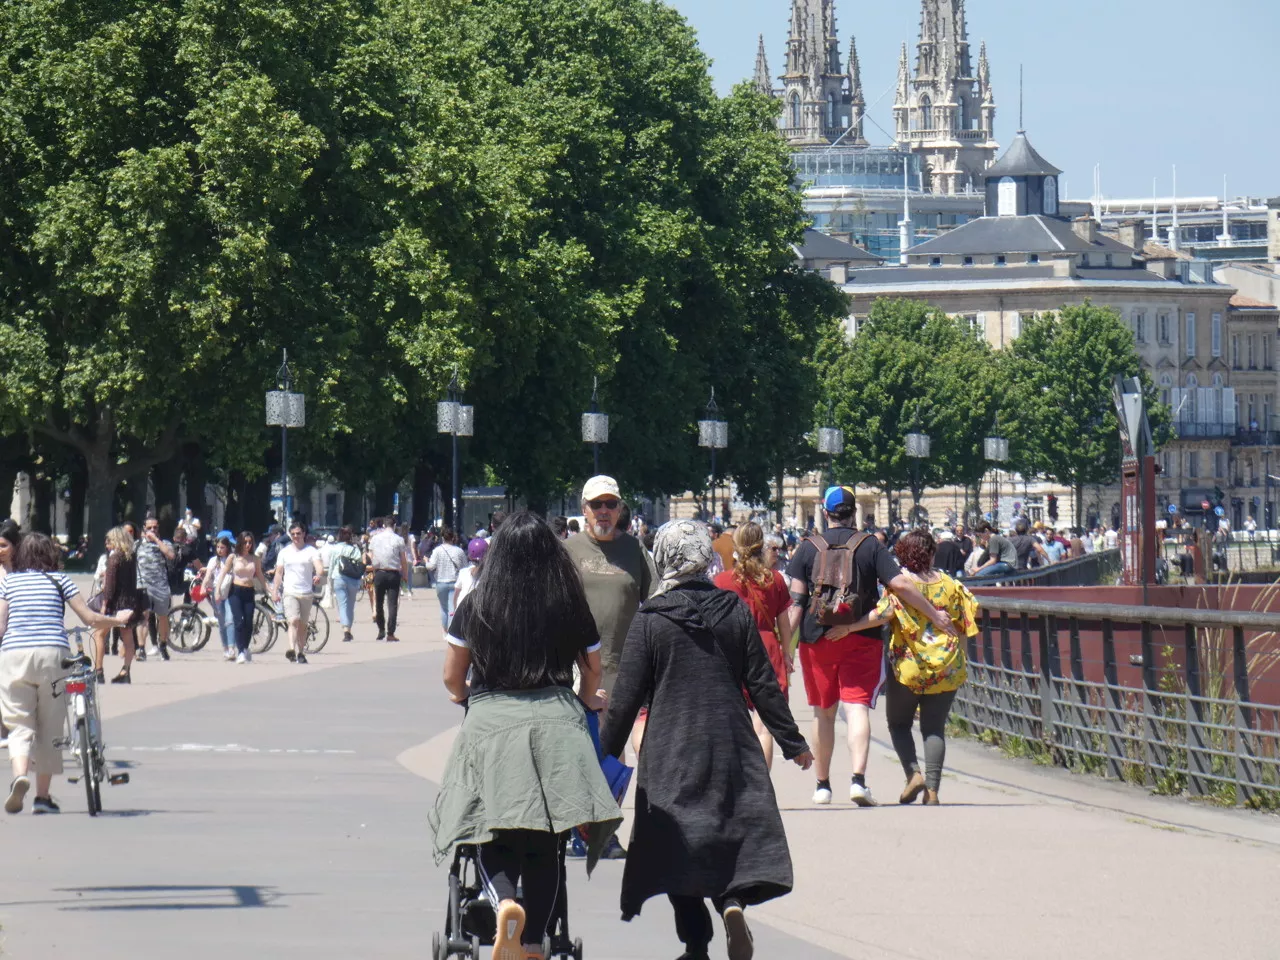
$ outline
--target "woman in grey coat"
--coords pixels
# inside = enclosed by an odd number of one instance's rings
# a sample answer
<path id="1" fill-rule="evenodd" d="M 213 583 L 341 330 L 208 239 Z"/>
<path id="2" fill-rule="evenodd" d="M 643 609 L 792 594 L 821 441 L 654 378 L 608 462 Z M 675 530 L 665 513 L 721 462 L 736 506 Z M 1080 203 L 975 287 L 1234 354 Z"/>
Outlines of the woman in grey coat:
<path id="1" fill-rule="evenodd" d="M 654 557 L 661 583 L 658 593 L 641 607 L 628 632 L 602 732 L 604 751 L 620 756 L 640 707 L 649 705 L 648 722 L 638 764 L 634 825 L 623 878 L 621 904 L 624 921 L 634 917 L 649 897 L 666 893 L 675 909 L 676 931 L 687 949 L 680 960 L 706 960 L 713 928 L 704 900 L 710 899 L 724 920 L 730 960 L 750 960 L 753 948 L 743 909 L 788 893 L 793 881 L 789 850 L 771 781 L 743 694 L 744 688 L 786 757 L 807 770 L 813 759 L 782 696 L 752 615 L 736 594 L 716 589 L 705 577 L 713 551 L 705 525 L 684 519 L 666 524 L 655 537 Z"/>

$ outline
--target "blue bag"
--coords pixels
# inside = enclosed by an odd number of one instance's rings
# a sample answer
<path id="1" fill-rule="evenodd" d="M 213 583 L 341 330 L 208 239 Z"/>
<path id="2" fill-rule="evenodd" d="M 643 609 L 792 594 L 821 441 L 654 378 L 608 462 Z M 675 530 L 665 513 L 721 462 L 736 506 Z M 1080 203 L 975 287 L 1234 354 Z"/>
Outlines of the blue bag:
<path id="1" fill-rule="evenodd" d="M 586 710 L 587 722 L 597 756 L 600 760 L 601 769 L 605 776 L 615 800 L 621 805 L 635 771 L 614 756 L 602 756 L 603 752 L 600 740 L 599 723 L 599 713 L 590 710 Z"/>

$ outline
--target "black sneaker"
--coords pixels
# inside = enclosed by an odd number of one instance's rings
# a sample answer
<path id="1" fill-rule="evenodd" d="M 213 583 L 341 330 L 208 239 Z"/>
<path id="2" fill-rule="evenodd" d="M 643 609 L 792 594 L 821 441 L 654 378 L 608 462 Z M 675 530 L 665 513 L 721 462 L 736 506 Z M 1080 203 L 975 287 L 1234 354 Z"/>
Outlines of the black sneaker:
<path id="1" fill-rule="evenodd" d="M 385 632 L 380 630 L 376 637 L 376 641 L 384 641 L 386 638 Z"/>
<path id="2" fill-rule="evenodd" d="M 285 656 L 288 661 L 294 662 L 298 656 L 296 652 L 291 648 L 286 651 Z"/>
<path id="3" fill-rule="evenodd" d="M 722 913 L 727 943 L 727 952 L 729 960 L 753 960 L 753 937 L 747 924 L 743 907 L 739 901 L 731 899 L 726 901 Z"/>
<path id="4" fill-rule="evenodd" d="M 37 797 L 33 800 L 32 807 L 32 814 L 59 814 L 61 811 L 57 803 L 50 797 Z"/>
<path id="5" fill-rule="evenodd" d="M 618 860 L 626 858 L 626 851 L 619 842 L 616 835 L 612 835 L 608 841 L 601 855 L 602 859 Z"/>
<path id="6" fill-rule="evenodd" d="M 308 662 L 305 653 L 298 653 L 296 656 L 296 663 L 301 664 L 307 664 Z"/>
<path id="7" fill-rule="evenodd" d="M 351 632 L 345 632 L 342 638 L 342 642 L 351 642 L 353 638 Z"/>

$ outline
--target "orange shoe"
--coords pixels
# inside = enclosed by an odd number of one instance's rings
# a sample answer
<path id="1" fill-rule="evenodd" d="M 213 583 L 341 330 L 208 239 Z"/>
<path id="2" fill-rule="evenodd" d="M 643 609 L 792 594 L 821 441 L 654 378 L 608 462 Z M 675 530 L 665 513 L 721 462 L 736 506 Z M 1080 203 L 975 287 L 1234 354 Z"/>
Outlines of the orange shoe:
<path id="1" fill-rule="evenodd" d="M 499 906 L 497 913 L 497 928 L 491 960 L 527 960 L 526 950 L 521 941 L 526 919 L 524 908 L 516 901 L 503 901 Z"/>

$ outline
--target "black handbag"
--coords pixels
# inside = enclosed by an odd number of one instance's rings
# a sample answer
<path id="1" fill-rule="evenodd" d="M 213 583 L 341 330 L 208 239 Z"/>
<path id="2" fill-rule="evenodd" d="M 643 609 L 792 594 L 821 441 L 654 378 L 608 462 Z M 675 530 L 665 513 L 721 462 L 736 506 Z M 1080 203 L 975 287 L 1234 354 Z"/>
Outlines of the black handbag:
<path id="1" fill-rule="evenodd" d="M 357 560 L 349 556 L 339 556 L 338 570 L 339 574 L 347 578 L 359 580 L 363 577 L 365 572 L 364 565 Z"/>

